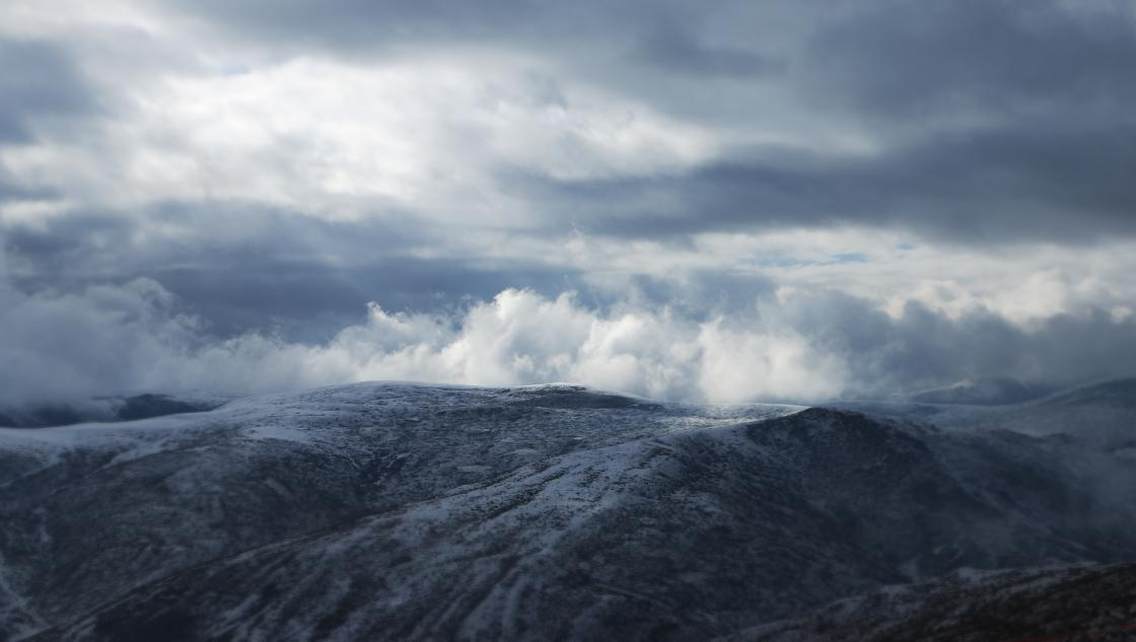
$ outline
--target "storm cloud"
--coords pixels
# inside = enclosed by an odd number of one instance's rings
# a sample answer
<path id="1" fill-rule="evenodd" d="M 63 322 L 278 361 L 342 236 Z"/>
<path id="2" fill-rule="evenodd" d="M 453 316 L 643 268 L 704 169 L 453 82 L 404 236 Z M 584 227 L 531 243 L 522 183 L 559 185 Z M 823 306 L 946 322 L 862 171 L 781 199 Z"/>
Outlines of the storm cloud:
<path id="1" fill-rule="evenodd" d="M 1011 244 L 1026 241 L 1081 242 L 1136 234 L 1136 193 L 1129 178 L 1136 172 L 1136 127 L 1114 124 L 1107 126 L 1088 124 L 1065 131 L 1017 128 L 940 135 L 881 155 L 844 157 L 762 150 L 700 166 L 683 175 L 556 182 L 545 177 L 517 177 L 518 188 L 567 207 L 584 210 L 577 217 L 595 231 L 620 236 L 680 236 L 707 231 L 733 231 L 850 225 L 898 228 L 940 240 L 973 244 Z"/>
<path id="2" fill-rule="evenodd" d="M 975 377 L 1008 376 L 1052 386 L 1135 373 L 1136 167 L 1136 10 L 1130 2 L 900 1 L 768 3 L 608 2 L 198 2 L 115 0 L 98 8 L 16 1 L 0 10 L 0 355 L 20 373 L 2 381 L 7 399 L 209 387 L 261 391 L 378 377 L 495 384 L 567 379 L 663 398 L 717 401 L 883 396 Z"/>

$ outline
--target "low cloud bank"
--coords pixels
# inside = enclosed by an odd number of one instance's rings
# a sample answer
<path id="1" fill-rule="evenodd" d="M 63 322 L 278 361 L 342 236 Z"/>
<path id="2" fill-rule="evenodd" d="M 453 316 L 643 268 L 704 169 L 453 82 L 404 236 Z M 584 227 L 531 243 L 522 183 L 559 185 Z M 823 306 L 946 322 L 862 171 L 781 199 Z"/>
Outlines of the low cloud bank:
<path id="1" fill-rule="evenodd" d="M 118 286 L 98 286 L 73 294 L 25 294 L 9 288 L 0 292 L 0 401 L 13 404 L 130 391 L 257 393 L 373 379 L 391 379 L 485 385 L 569 381 L 661 399 L 721 403 L 779 400 L 814 401 L 844 397 L 879 397 L 970 377 L 1009 376 L 1056 385 L 1126 374 L 1136 359 L 1136 323 L 1101 311 L 1055 316 L 1024 327 L 981 309 L 951 319 L 914 302 L 891 315 L 865 300 L 832 291 L 771 293 L 727 315 L 695 318 L 673 309 L 624 304 L 601 308 L 586 307 L 571 292 L 552 298 L 525 290 L 507 289 L 452 316 L 390 312 L 370 303 L 365 319 L 320 344 L 290 342 L 266 333 L 248 333 L 227 339 L 211 338 L 202 320 L 180 311 L 176 299 L 155 280 L 141 279 Z"/>

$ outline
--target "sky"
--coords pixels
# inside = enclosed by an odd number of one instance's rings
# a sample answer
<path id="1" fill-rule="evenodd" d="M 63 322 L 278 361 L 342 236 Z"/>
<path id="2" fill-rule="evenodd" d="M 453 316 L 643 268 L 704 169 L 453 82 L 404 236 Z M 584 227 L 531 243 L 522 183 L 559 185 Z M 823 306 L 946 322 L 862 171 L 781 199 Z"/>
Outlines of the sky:
<path id="1" fill-rule="evenodd" d="M 190 0 L 6 0 L 0 11 L 0 403 L 36 402 L 135 391 L 256 393 L 375 379 L 498 385 L 569 381 L 666 400 L 714 403 L 892 397 L 968 379 L 1010 377 L 1041 386 L 1064 386 L 1136 373 L 1136 2 L 1129 0 L 594 1 Z"/>

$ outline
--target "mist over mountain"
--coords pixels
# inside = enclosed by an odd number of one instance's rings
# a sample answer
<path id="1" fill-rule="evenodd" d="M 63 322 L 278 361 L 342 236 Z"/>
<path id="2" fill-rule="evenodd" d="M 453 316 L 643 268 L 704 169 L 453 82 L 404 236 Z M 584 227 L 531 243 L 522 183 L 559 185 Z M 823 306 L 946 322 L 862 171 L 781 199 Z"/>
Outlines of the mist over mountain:
<path id="1" fill-rule="evenodd" d="M 212 398 L 182 398 L 164 394 L 142 393 L 142 394 L 105 397 L 73 401 L 30 403 L 0 408 L 0 428 L 36 428 L 94 422 L 128 421 L 191 412 L 199 412 L 216 408 L 224 403 L 224 399 Z"/>
<path id="2" fill-rule="evenodd" d="M 909 400 L 917 403 L 946 404 L 997 405 L 1020 403 L 1044 396 L 1053 391 L 1045 387 L 1025 384 L 1012 378 L 992 378 L 976 380 L 968 379 L 943 387 L 918 392 L 909 396 Z"/>

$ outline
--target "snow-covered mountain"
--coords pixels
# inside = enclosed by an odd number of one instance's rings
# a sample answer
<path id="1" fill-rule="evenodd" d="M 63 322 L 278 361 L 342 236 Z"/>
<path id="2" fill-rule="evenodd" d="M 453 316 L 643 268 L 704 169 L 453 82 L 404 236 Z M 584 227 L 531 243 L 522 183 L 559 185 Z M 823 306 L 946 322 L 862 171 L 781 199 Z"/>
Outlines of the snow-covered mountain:
<path id="1" fill-rule="evenodd" d="M 831 601 L 896 585 L 931 581 L 955 572 L 1136 561 L 1136 465 L 1122 453 L 1063 436 L 1034 436 L 983 426 L 940 428 L 903 419 L 876 417 L 846 410 L 770 405 L 706 407 L 658 403 L 566 385 L 490 389 L 402 384 L 363 384 L 229 402 L 217 410 L 129 422 L 0 432 L 0 636 L 31 640 L 694 639 L 755 633 L 762 626 L 801 617 Z"/>

